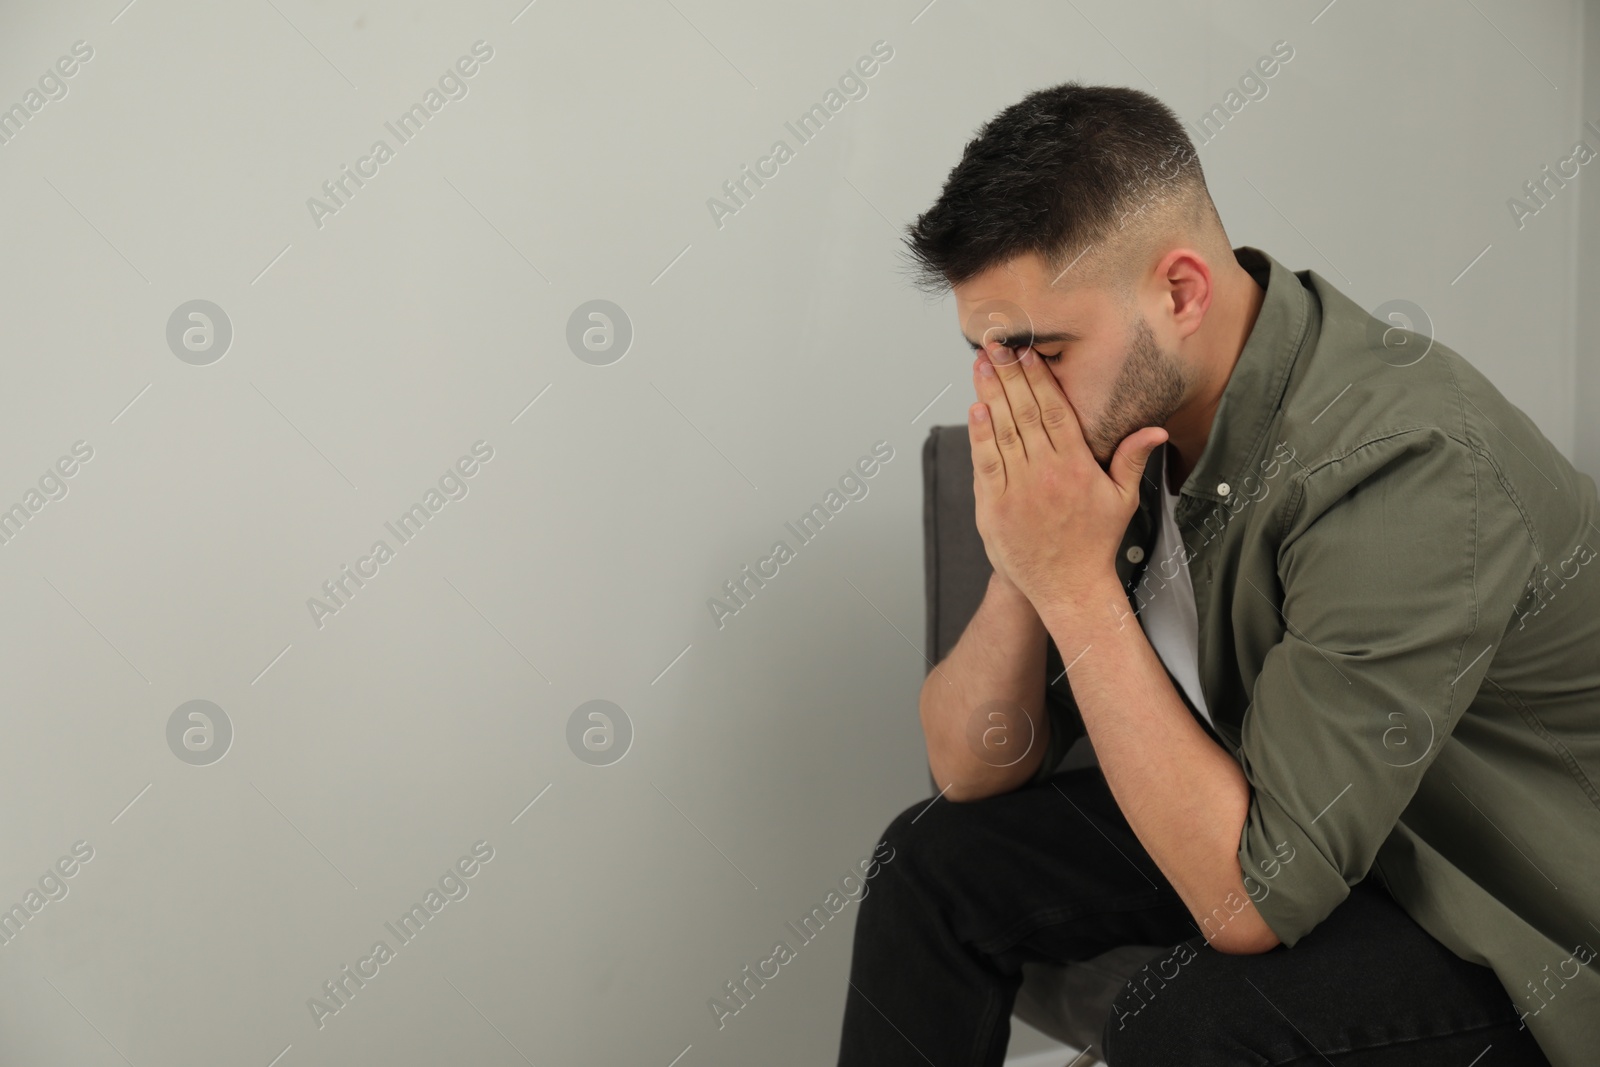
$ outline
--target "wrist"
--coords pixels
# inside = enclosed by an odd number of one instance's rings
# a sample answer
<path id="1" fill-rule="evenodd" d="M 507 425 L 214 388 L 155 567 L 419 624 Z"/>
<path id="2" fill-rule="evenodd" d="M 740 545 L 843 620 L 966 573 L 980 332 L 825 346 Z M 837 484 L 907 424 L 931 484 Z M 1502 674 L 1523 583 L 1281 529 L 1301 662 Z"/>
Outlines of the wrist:
<path id="1" fill-rule="evenodd" d="M 989 594 L 999 597 L 1006 605 L 1019 610 L 1026 609 L 1032 612 L 1033 606 L 1026 595 L 1016 584 L 997 570 L 991 570 L 988 586 Z"/>
<path id="2" fill-rule="evenodd" d="M 1048 601 L 1034 605 L 1059 647 L 1065 648 L 1073 644 L 1088 644 L 1096 631 L 1123 629 L 1133 612 L 1127 594 L 1118 578 L 1113 574 L 1084 588 L 1052 596 Z"/>

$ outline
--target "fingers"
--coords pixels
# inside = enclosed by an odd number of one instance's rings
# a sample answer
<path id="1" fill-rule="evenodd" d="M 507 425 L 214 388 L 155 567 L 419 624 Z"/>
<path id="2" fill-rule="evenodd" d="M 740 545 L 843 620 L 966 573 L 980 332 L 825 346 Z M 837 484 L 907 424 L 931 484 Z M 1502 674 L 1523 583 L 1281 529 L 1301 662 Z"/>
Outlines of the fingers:
<path id="1" fill-rule="evenodd" d="M 970 405 L 968 415 L 969 441 L 973 469 L 975 499 L 979 501 L 1000 495 L 1006 488 L 1006 466 L 996 442 L 992 419 L 984 403 L 980 402 Z"/>
<path id="2" fill-rule="evenodd" d="M 1013 349 L 999 345 L 990 345 L 984 350 L 996 372 L 996 377 L 986 380 L 996 394 L 1004 397 L 1004 402 L 1009 408 L 1007 422 L 1019 438 L 1022 458 L 1050 450 L 1052 446 L 1041 420 L 1041 409 L 1018 353 L 1030 351 L 1027 347 Z M 1002 425 L 996 412 L 996 430 L 1004 454 L 1006 442 L 1001 429 Z M 979 379 L 979 398 L 990 400 L 983 392 L 984 378 Z M 1043 364 L 1036 357 L 1031 361 L 1042 370 Z"/>
<path id="3" fill-rule="evenodd" d="M 1030 347 L 1023 350 L 1021 366 L 1039 410 L 1040 425 L 1051 446 L 1058 451 L 1066 451 L 1072 440 L 1071 435 L 1076 434 L 1081 440 L 1081 431 L 1077 424 L 1076 417 L 1058 382 L 1044 361 Z"/>
<path id="4" fill-rule="evenodd" d="M 1116 449 L 1109 465 L 1108 474 L 1126 499 L 1136 500 L 1140 493 L 1140 482 L 1151 455 L 1167 441 L 1169 435 L 1164 427 L 1145 427 L 1125 438 Z"/>
<path id="5" fill-rule="evenodd" d="M 974 363 L 974 384 L 978 399 L 987 407 L 988 421 L 986 432 L 992 439 L 997 459 L 1006 467 L 1014 471 L 1019 470 L 1026 461 L 1027 455 L 1023 440 L 1016 425 L 1008 396 L 995 368 L 985 353 L 980 353 Z M 995 351 L 996 346 L 986 346 L 985 352 Z"/>

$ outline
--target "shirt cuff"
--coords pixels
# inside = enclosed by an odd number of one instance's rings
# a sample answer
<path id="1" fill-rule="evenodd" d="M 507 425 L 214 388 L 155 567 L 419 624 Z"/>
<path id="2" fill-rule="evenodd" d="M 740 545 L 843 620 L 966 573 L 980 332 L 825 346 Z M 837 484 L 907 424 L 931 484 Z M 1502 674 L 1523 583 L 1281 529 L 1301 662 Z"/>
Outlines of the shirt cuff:
<path id="1" fill-rule="evenodd" d="M 1256 788 L 1242 832 L 1238 857 L 1246 891 L 1264 921 L 1284 946 L 1291 946 L 1323 920 L 1349 894 L 1350 888 L 1340 870 L 1327 859 L 1317 844 L 1270 794 Z"/>

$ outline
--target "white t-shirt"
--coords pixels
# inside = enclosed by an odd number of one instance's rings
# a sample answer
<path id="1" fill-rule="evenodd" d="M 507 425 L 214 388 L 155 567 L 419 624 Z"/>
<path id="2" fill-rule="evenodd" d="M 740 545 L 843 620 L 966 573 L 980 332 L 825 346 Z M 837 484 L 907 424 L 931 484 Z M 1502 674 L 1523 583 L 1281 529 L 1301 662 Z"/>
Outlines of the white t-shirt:
<path id="1" fill-rule="evenodd" d="M 1214 726 L 1201 689 L 1198 674 L 1198 633 L 1197 612 L 1190 575 L 1175 519 L 1176 495 L 1168 490 L 1166 472 L 1162 469 L 1162 515 L 1159 532 L 1146 571 L 1151 580 L 1140 587 L 1150 590 L 1149 599 L 1138 616 L 1150 643 L 1206 722 Z"/>

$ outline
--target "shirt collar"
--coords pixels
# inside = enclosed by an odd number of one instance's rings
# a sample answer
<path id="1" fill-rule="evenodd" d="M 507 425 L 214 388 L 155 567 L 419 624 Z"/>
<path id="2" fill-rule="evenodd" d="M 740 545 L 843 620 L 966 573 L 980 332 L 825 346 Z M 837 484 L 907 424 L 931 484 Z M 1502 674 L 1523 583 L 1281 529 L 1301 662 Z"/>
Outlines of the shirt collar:
<path id="1" fill-rule="evenodd" d="M 1195 497 L 1218 503 L 1225 501 L 1249 472 L 1249 466 L 1265 445 L 1264 439 L 1276 415 L 1295 362 L 1306 343 L 1311 323 L 1312 299 L 1300 277 L 1268 254 L 1249 245 L 1233 249 L 1236 260 L 1266 286 L 1260 310 L 1225 387 L 1202 454 L 1179 491 L 1178 518 L 1181 527 L 1186 512 L 1199 505 L 1182 498 Z"/>

